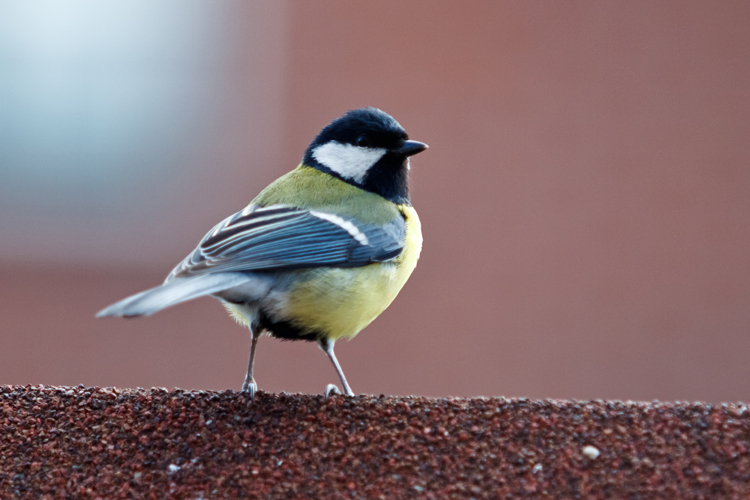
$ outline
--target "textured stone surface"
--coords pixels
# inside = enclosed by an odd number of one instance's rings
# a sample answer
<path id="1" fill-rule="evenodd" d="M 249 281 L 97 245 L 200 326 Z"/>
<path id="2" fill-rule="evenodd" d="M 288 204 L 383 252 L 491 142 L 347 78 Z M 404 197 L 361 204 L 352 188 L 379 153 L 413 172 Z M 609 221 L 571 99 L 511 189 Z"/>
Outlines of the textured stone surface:
<path id="1" fill-rule="evenodd" d="M 207 392 L 0 386 L 0 497 L 51 498 L 385 498 L 748 498 L 750 494 L 750 413 L 743 404 L 727 405 L 509 400 L 501 398 L 457 399 L 400 398 L 360 396 L 351 399 L 335 396 L 326 402 L 322 396 L 259 394 L 254 402 L 234 391 Z"/>

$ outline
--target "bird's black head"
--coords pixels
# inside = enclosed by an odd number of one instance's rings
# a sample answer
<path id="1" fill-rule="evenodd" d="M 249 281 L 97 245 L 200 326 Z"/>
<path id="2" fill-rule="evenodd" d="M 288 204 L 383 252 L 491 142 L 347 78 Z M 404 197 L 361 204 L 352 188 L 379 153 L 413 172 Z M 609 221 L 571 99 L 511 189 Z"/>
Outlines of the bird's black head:
<path id="1" fill-rule="evenodd" d="M 409 157 L 426 149 L 427 145 L 420 142 L 408 140 L 408 136 L 402 126 L 388 114 L 376 108 L 368 107 L 350 111 L 325 127 L 306 150 L 303 160 L 304 164 L 339 178 L 348 183 L 377 194 L 396 203 L 409 203 L 408 177 Z"/>

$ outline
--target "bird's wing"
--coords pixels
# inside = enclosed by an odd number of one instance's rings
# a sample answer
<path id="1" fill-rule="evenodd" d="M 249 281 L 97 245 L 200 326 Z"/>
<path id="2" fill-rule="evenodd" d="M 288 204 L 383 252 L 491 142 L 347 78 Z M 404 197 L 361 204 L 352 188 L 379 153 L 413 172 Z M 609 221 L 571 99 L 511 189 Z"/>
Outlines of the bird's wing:
<path id="1" fill-rule="evenodd" d="M 203 274 L 210 272 L 231 272 L 290 269 L 321 266 L 340 267 L 359 267 L 370 263 L 391 260 L 400 254 L 403 248 L 405 235 L 405 220 L 401 217 L 397 217 L 384 227 L 358 224 L 356 220 L 325 212 L 306 210 L 284 205 L 275 205 L 264 207 L 252 205 L 220 222 L 208 233 L 194 251 L 172 271 L 167 280 Z"/>

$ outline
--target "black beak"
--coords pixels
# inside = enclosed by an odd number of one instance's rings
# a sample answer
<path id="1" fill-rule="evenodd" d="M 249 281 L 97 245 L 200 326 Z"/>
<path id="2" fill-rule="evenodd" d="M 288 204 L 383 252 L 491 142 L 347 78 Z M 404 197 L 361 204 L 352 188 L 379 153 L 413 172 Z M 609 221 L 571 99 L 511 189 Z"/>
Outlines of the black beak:
<path id="1" fill-rule="evenodd" d="M 395 151 L 407 157 L 417 154 L 429 148 L 428 146 L 422 142 L 416 141 L 407 140 L 400 149 Z"/>

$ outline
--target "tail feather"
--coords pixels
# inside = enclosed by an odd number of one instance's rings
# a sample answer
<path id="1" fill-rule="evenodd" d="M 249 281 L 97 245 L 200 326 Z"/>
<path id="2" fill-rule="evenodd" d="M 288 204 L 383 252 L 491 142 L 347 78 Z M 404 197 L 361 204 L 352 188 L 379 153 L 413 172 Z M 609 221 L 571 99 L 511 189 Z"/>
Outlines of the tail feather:
<path id="1" fill-rule="evenodd" d="M 131 317 L 149 315 L 178 303 L 214 293 L 242 284 L 250 279 L 246 275 L 239 273 L 218 273 L 214 274 L 207 274 L 194 277 L 174 279 L 158 287 L 136 294 L 111 305 L 97 313 L 96 317 L 116 316 Z"/>

